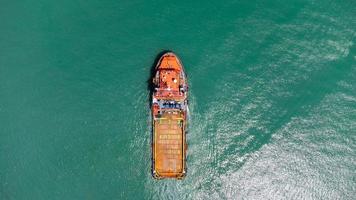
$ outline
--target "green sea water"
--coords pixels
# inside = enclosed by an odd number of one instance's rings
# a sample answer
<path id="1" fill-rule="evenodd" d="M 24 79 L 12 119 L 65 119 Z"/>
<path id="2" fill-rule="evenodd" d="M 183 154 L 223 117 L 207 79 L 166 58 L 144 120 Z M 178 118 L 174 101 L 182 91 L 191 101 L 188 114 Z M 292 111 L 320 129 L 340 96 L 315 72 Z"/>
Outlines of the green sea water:
<path id="1" fill-rule="evenodd" d="M 356 2 L 352 0 L 337 1 L 333 0 L 273 0 L 255 1 L 249 0 L 229 1 L 154 1 L 132 0 L 123 1 L 61 0 L 0 0 L 0 200 L 25 199 L 106 199 L 214 199 L 356 199 Z M 169 180 L 155 181 L 151 176 L 151 126 L 148 83 L 151 68 L 157 55 L 164 50 L 172 50 L 179 55 L 187 71 L 190 87 L 190 122 L 188 138 L 187 176 L 183 181 Z"/>

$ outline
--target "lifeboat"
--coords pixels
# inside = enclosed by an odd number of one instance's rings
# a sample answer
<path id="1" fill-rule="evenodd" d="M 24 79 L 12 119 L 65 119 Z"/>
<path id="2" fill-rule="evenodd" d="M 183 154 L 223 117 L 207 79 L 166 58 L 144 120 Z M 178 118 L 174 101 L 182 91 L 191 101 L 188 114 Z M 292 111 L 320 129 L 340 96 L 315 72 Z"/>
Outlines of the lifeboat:
<path id="1" fill-rule="evenodd" d="M 167 52 L 160 57 L 155 69 L 155 74 L 153 78 L 154 90 L 152 96 L 152 169 L 152 176 L 157 179 L 169 178 L 182 179 L 186 174 L 186 152 L 187 148 L 186 139 L 188 104 L 187 98 L 188 86 L 183 66 L 178 57 L 172 52 Z"/>

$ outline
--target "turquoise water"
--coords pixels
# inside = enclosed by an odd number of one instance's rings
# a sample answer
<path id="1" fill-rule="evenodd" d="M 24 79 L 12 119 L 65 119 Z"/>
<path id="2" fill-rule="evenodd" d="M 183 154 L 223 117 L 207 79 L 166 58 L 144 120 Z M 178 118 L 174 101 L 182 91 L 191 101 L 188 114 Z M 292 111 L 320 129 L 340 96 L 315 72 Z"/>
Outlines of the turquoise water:
<path id="1" fill-rule="evenodd" d="M 319 1 L 306 0 L 276 1 L 169 1 L 77 1 L 28 0 L 20 1 L 1 0 L 0 5 L 0 199 L 215 199 L 353 199 L 356 195 L 356 39 L 356 4 L 354 0 L 336 1 L 329 0 Z M 188 140 L 188 176 L 182 181 L 169 180 L 157 181 L 152 179 L 150 173 L 150 117 L 148 81 L 150 77 L 150 69 L 157 54 L 168 49 L 175 51 L 181 58 L 189 78 L 191 119 Z"/>

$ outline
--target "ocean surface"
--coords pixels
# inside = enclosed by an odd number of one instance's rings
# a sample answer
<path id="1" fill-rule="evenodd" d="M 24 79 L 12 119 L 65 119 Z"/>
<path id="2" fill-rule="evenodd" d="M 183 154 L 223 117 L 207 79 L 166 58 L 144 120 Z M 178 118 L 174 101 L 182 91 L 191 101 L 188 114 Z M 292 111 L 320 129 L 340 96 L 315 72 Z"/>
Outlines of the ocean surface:
<path id="1" fill-rule="evenodd" d="M 186 199 L 203 200 L 234 199 L 334 199 L 353 200 L 356 196 L 356 0 L 298 0 L 180 1 L 109 0 L 105 1 L 81 0 L 24 0 L 20 1 L 0 0 L 0 200 L 31 199 L 35 200 L 92 199 Z M 188 174 L 184 180 L 154 180 L 151 176 L 151 125 L 148 84 L 156 56 L 164 50 L 172 50 L 180 56 L 188 75 L 190 87 L 190 121 L 188 139 Z"/>

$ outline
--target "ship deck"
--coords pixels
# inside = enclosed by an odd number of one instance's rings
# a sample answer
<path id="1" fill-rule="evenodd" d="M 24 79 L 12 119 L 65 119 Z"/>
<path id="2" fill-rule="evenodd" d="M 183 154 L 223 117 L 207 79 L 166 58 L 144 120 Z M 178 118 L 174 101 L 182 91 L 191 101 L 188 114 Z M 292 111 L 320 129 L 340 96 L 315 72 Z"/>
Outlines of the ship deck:
<path id="1" fill-rule="evenodd" d="M 163 177 L 182 177 L 184 174 L 185 142 L 184 127 L 184 123 L 181 112 L 170 112 L 165 113 L 162 117 L 154 119 L 154 162 L 155 160 L 154 170 L 158 176 Z"/>

